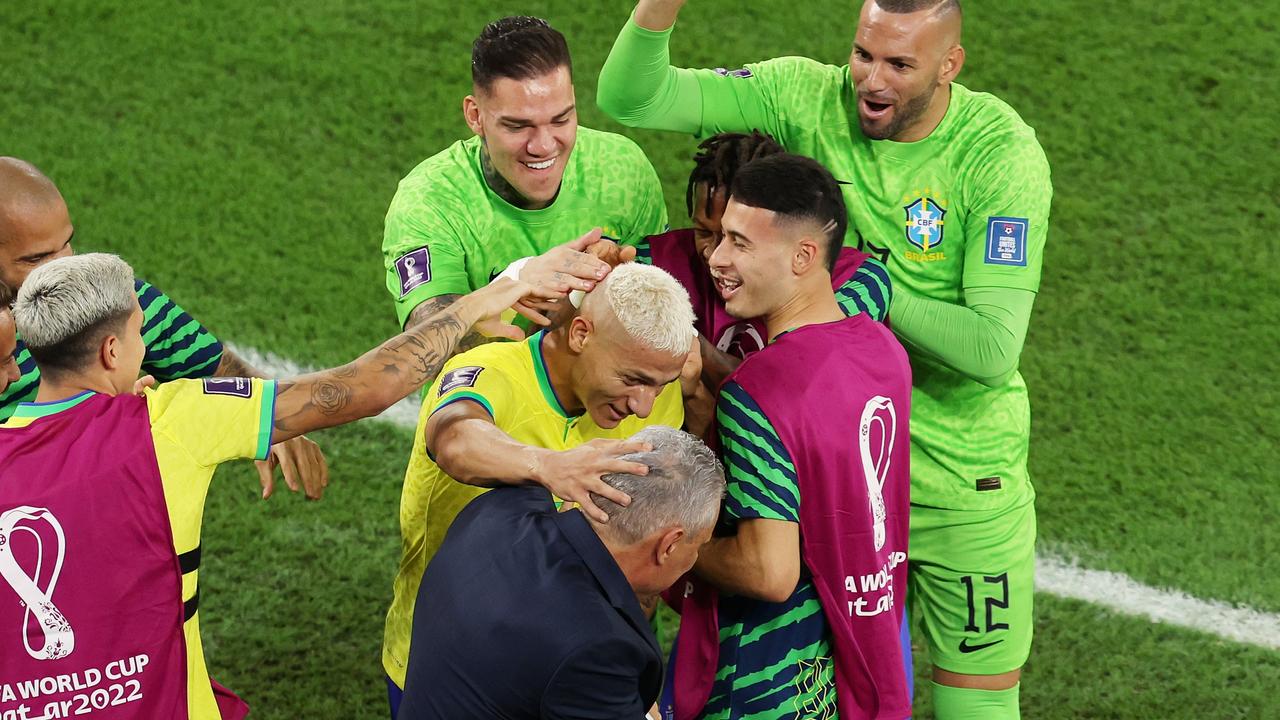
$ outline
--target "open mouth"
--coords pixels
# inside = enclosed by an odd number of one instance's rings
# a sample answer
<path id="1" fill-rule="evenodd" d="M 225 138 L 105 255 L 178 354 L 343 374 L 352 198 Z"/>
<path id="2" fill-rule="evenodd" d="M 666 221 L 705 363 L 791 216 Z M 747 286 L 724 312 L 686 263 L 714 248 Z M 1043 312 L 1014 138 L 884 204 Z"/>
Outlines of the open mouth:
<path id="1" fill-rule="evenodd" d="M 893 107 L 891 103 L 878 102 L 862 98 L 860 103 L 863 115 L 871 119 L 879 119 L 888 114 Z"/>
<path id="2" fill-rule="evenodd" d="M 742 284 L 742 280 L 735 280 L 719 275 L 713 275 L 714 282 L 717 289 L 722 298 L 727 301 L 736 294 Z"/>
<path id="3" fill-rule="evenodd" d="M 536 171 L 540 171 L 550 169 L 555 163 L 556 158 L 553 157 L 544 161 L 536 162 L 526 162 L 522 161 L 522 164 L 528 168 Z"/>

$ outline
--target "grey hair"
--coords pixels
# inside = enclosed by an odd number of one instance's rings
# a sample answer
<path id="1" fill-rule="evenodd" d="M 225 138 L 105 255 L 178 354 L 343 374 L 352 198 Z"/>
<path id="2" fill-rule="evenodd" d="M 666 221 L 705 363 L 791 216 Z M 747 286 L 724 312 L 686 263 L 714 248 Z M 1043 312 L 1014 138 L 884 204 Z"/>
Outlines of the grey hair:
<path id="1" fill-rule="evenodd" d="M 603 293 L 618 320 L 629 335 L 647 347 L 676 354 L 686 353 L 694 336 L 695 317 L 687 291 L 674 277 L 660 268 L 633 262 L 624 263 L 613 269 L 602 283 Z"/>
<path id="2" fill-rule="evenodd" d="M 22 284 L 13 307 L 13 313 L 18 332 L 43 370 L 47 367 L 58 369 L 78 369 L 100 341 L 102 332 L 114 328 L 137 308 L 133 269 L 117 255 L 99 253 L 91 253 L 56 259 L 35 269 Z"/>
<path id="3" fill-rule="evenodd" d="M 610 516 L 606 531 L 620 542 L 627 544 L 638 542 L 667 527 L 677 526 L 684 529 L 688 538 L 698 535 L 715 524 L 726 485 L 723 469 L 713 452 L 698 438 L 684 431 L 664 426 L 650 426 L 634 434 L 628 441 L 647 442 L 653 447 L 651 451 L 626 455 L 623 459 L 643 464 L 649 468 L 648 474 L 643 476 L 621 473 L 606 474 L 602 480 L 631 496 L 631 504 L 625 508 L 609 500 L 593 495 L 594 503 Z"/>

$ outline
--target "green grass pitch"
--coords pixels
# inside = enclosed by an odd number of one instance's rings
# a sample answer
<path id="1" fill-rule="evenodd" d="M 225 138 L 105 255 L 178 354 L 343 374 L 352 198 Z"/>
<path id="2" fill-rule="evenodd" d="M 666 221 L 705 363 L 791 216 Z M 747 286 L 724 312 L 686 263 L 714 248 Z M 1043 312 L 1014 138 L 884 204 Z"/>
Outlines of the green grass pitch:
<path id="1" fill-rule="evenodd" d="M 1052 165 L 1055 196 L 1044 278 L 1022 364 L 1035 408 L 1032 456 L 1042 546 L 1153 585 L 1280 612 L 1280 494 L 1275 481 L 1280 385 L 1274 353 L 1280 342 L 1280 170 L 1280 65 L 1275 58 L 1276 15 L 1259 3 L 970 0 L 966 5 L 968 63 L 960 81 L 1008 100 L 1037 130 Z M 397 181 L 415 164 L 465 134 L 459 103 L 468 90 L 469 43 L 485 22 L 506 13 L 541 14 L 566 33 L 574 53 L 581 122 L 618 131 L 594 106 L 595 77 L 631 1 L 466 3 L 425 0 L 155 2 L 8 2 L 0 16 L 0 153 L 35 161 L 58 183 L 71 206 L 79 248 L 116 251 L 225 339 L 315 366 L 346 361 L 395 330 L 379 257 L 382 218 Z M 398 548 L 396 509 L 411 437 L 403 430 L 367 423 L 316 435 L 329 455 L 334 483 L 321 504 L 284 496 L 262 504 L 248 463 L 220 471 L 206 513 L 201 612 L 210 665 L 216 677 L 248 698 L 256 718 L 385 718 L 378 649 Z M 1036 644 L 1023 683 L 1024 716 L 1032 718 L 1280 718 L 1280 655 L 1039 594 Z M 856 14 L 852 2 L 691 0 L 673 40 L 673 57 L 687 66 L 726 66 L 791 53 L 844 63 Z M 650 154 L 667 188 L 674 225 L 679 220 L 692 140 L 674 135 L 628 131 Z M 925 682 L 917 710 L 929 715 Z"/>

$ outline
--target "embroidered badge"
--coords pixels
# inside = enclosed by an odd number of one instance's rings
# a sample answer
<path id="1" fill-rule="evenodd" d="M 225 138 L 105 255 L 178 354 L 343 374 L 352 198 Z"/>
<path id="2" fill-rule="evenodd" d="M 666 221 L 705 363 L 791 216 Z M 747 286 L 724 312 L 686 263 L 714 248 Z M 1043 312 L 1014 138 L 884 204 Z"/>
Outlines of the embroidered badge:
<path id="1" fill-rule="evenodd" d="M 484 367 L 469 366 L 455 369 L 445 374 L 439 384 L 438 396 L 442 396 L 454 390 L 465 387 L 473 387 Z"/>
<path id="2" fill-rule="evenodd" d="M 412 290 L 430 281 L 431 277 L 430 264 L 430 255 L 427 247 L 422 247 L 411 251 L 402 255 L 395 260 L 395 264 L 400 284 L 400 298 L 404 298 Z"/>
<path id="3" fill-rule="evenodd" d="M 246 378 L 224 377 L 211 377 L 203 379 L 203 392 L 207 395 L 220 395 L 244 398 L 250 398 L 253 392 L 251 379 Z"/>
<path id="4" fill-rule="evenodd" d="M 1027 262 L 1026 250 L 1029 219 L 1024 218 L 992 216 L 988 218 L 987 241 L 985 260 L 986 264 L 1026 267 Z"/>
<path id="5" fill-rule="evenodd" d="M 942 245 L 944 237 L 946 209 L 935 199 L 927 196 L 921 196 L 904 206 L 905 216 L 905 234 L 908 241 L 925 253 L 933 251 Z"/>

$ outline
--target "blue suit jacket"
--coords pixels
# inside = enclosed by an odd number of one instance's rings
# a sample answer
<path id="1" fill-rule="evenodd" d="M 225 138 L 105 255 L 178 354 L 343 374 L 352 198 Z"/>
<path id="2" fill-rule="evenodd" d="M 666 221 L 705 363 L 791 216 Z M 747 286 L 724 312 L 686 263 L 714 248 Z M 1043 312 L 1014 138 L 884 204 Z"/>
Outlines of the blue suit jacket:
<path id="1" fill-rule="evenodd" d="M 547 491 L 535 486 L 497 488 L 475 499 L 458 515 L 425 573 L 416 602 L 405 690 L 398 718 L 404 720 L 583 718 L 641 720 L 658 695 L 662 674 L 660 650 L 633 590 L 604 545 L 580 511 L 557 512 Z"/>

